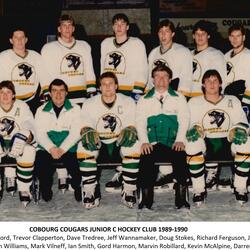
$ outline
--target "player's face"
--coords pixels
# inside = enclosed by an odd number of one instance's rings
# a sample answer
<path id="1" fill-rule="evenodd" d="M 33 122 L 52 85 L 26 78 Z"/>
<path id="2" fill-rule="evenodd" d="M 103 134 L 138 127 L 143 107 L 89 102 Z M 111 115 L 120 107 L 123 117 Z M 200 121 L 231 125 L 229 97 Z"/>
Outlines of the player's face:
<path id="1" fill-rule="evenodd" d="M 120 37 L 127 36 L 127 32 L 129 28 L 128 24 L 123 20 L 121 19 L 119 19 L 115 21 L 112 27 L 116 37 Z"/>
<path id="2" fill-rule="evenodd" d="M 167 46 L 172 43 L 172 40 L 175 34 L 176 33 L 172 32 L 170 28 L 165 26 L 161 27 L 158 33 L 158 37 L 161 45 L 166 46 Z"/>
<path id="3" fill-rule="evenodd" d="M 168 90 L 169 85 L 171 81 L 171 79 L 169 77 L 168 73 L 165 71 L 156 71 L 155 73 L 154 71 L 154 75 L 153 79 L 155 88 L 157 92 L 162 93 L 163 93 Z"/>
<path id="4" fill-rule="evenodd" d="M 193 39 L 195 40 L 196 46 L 202 47 L 207 46 L 208 46 L 208 41 L 210 37 L 206 31 L 199 29 L 198 30 L 197 29 L 193 35 Z"/>
<path id="5" fill-rule="evenodd" d="M 116 94 L 117 85 L 116 85 L 114 80 L 115 79 L 108 77 L 101 79 L 100 88 L 101 92 L 103 97 L 108 97 L 106 98 L 114 97 Z"/>
<path id="6" fill-rule="evenodd" d="M 64 85 L 59 85 L 61 86 L 52 86 L 50 94 L 52 101 L 57 107 L 61 107 L 64 103 L 67 95 L 67 91 L 65 89 Z"/>
<path id="7" fill-rule="evenodd" d="M 233 30 L 229 36 L 229 40 L 231 44 L 235 49 L 239 48 L 244 45 L 245 37 L 240 30 L 234 30 L 234 32 Z"/>
<path id="8" fill-rule="evenodd" d="M 209 78 L 205 79 L 203 86 L 205 89 L 206 96 L 207 95 L 218 95 L 219 93 L 219 88 L 221 87 L 221 83 L 220 83 L 218 78 L 216 77 L 218 76 L 210 76 Z"/>
<path id="9" fill-rule="evenodd" d="M 13 102 L 14 96 L 13 92 L 9 89 L 5 87 L 1 89 L 0 90 L 0 105 L 11 105 Z"/>
<path id="10" fill-rule="evenodd" d="M 14 50 L 25 50 L 25 47 L 28 40 L 23 31 L 16 31 L 14 32 L 13 33 L 11 40 L 10 38 L 10 42 L 12 45 Z"/>
<path id="11" fill-rule="evenodd" d="M 62 40 L 68 40 L 72 38 L 73 37 L 73 33 L 75 30 L 75 28 L 72 22 L 73 21 L 67 20 L 61 22 L 59 28 L 58 26 L 58 31 L 60 34 L 60 38 L 61 36 Z"/>

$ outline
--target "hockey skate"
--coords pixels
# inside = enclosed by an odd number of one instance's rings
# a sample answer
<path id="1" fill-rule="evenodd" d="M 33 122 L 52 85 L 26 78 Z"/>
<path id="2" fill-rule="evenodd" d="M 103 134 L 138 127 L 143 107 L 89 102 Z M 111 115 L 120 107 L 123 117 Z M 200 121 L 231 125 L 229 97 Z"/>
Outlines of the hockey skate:
<path id="1" fill-rule="evenodd" d="M 16 178 L 14 177 L 7 177 L 6 180 L 6 191 L 12 195 L 13 196 L 17 189 L 16 184 Z"/>
<path id="2" fill-rule="evenodd" d="M 143 209 L 144 207 L 148 209 L 151 209 L 153 204 L 154 192 L 154 188 L 152 187 L 153 188 L 149 187 L 151 188 L 139 188 L 138 191 L 138 198 L 139 200 L 138 209 Z"/>
<path id="3" fill-rule="evenodd" d="M 235 189 L 235 196 L 237 201 L 242 205 L 248 201 L 248 198 L 247 193 L 242 193 L 244 192 L 240 193 L 242 192 L 237 192 Z"/>
<path id="4" fill-rule="evenodd" d="M 193 196 L 193 201 L 195 204 L 195 205 L 199 207 L 200 205 L 201 207 L 201 204 L 205 203 L 206 193 L 207 192 L 203 192 L 201 193 L 195 193 Z"/>
<path id="5" fill-rule="evenodd" d="M 87 209 L 91 209 L 95 207 L 98 207 L 100 203 L 100 199 L 99 197 L 95 197 L 94 193 L 94 189 L 92 192 L 92 190 L 88 190 L 85 192 L 83 192 L 83 206 Z"/>
<path id="6" fill-rule="evenodd" d="M 115 193 L 120 192 L 122 184 L 122 173 L 120 172 L 116 172 L 113 177 L 111 181 L 107 182 L 105 185 L 105 189 L 108 193 L 109 192 Z"/>
<path id="7" fill-rule="evenodd" d="M 160 172 L 159 173 L 157 179 L 155 183 L 154 190 L 155 188 L 155 192 L 160 193 L 171 191 L 173 190 L 174 185 L 173 178 L 172 174 L 164 175 Z"/>
<path id="8" fill-rule="evenodd" d="M 206 180 L 206 189 L 209 191 L 213 191 L 217 189 L 217 168 L 209 168 L 207 169 Z"/>
<path id="9" fill-rule="evenodd" d="M 31 186 L 31 191 L 32 197 L 34 201 L 35 204 L 37 204 L 40 199 L 40 191 L 39 182 L 38 178 L 33 177 L 33 180 Z"/>
<path id="10" fill-rule="evenodd" d="M 31 194 L 29 192 L 25 191 L 21 191 L 20 190 L 19 195 L 20 200 L 25 208 L 26 208 L 29 203 L 30 203 L 31 199 Z"/>
<path id="11" fill-rule="evenodd" d="M 186 184 L 185 186 L 178 183 L 176 183 L 175 186 L 175 205 L 177 209 L 186 208 L 190 209 L 189 198 L 188 186 Z"/>
<path id="12" fill-rule="evenodd" d="M 133 208 L 135 203 L 136 203 L 136 200 L 135 191 L 130 190 L 126 190 L 128 191 L 123 190 L 121 196 L 122 194 L 122 203 L 126 205 L 129 208 Z"/>
<path id="13" fill-rule="evenodd" d="M 61 190 L 64 195 L 65 192 L 68 188 L 67 178 L 59 178 L 58 181 L 58 189 Z"/>

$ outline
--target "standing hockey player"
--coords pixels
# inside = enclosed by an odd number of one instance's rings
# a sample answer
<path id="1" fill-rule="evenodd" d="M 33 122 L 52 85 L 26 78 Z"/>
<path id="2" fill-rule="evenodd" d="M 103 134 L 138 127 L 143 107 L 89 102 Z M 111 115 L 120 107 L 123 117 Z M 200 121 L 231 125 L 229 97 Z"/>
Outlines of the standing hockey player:
<path id="1" fill-rule="evenodd" d="M 39 144 L 35 162 L 36 170 L 35 172 L 39 179 L 40 183 L 40 188 L 42 199 L 47 202 L 51 200 L 53 194 L 52 189 L 53 179 L 53 175 L 56 169 L 55 163 L 63 163 L 72 178 L 71 184 L 74 190 L 75 199 L 81 202 L 81 190 L 80 186 L 81 180 L 79 167 L 76 155 L 77 142 L 80 140 L 80 128 L 81 124 L 80 119 L 80 108 L 77 104 L 72 104 L 66 97 L 68 93 L 68 88 L 64 81 L 60 79 L 55 79 L 50 83 L 49 90 L 51 100 L 46 103 L 37 110 L 35 117 L 36 136 L 38 144 Z"/>
<path id="2" fill-rule="evenodd" d="M 100 89 L 102 94 L 94 97 L 86 101 L 82 108 L 82 121 L 83 127 L 81 131 L 82 137 L 82 141 L 79 145 L 78 153 L 78 157 L 80 161 L 80 169 L 82 173 L 83 200 L 84 206 L 88 209 L 99 205 L 100 196 L 96 194 L 95 190 L 98 184 L 97 175 L 97 168 L 96 159 L 98 155 L 102 150 L 106 150 L 111 157 L 113 153 L 120 152 L 122 159 L 122 173 L 123 177 L 122 190 L 122 202 L 129 207 L 133 207 L 136 201 L 135 192 L 139 158 L 139 147 L 137 139 L 137 132 L 135 128 L 135 104 L 133 100 L 128 97 L 116 92 L 118 88 L 118 81 L 115 74 L 111 72 L 105 72 L 100 77 Z"/>
<path id="3" fill-rule="evenodd" d="M 234 184 L 236 200 L 242 203 L 246 202 L 248 198 L 247 196 L 246 185 L 250 164 L 250 156 L 249 152 L 250 144 L 250 140 L 248 134 L 249 128 L 245 114 L 238 99 L 234 96 L 221 94 L 222 86 L 222 80 L 220 74 L 215 70 L 207 70 L 203 76 L 202 81 L 204 96 L 194 97 L 188 103 L 191 114 L 190 128 L 187 133 L 186 137 L 188 142 L 186 146 L 186 151 L 188 155 L 187 160 L 192 179 L 194 196 L 192 201 L 200 205 L 204 200 L 206 195 L 205 172 L 204 165 L 206 161 L 211 161 L 215 162 L 213 170 L 216 177 L 217 167 L 216 161 L 221 160 L 228 160 L 233 159 L 232 152 L 234 156 L 235 173 L 234 176 Z"/>
<path id="4" fill-rule="evenodd" d="M 159 65 L 152 70 L 152 76 L 155 87 L 148 92 L 144 97 L 140 99 L 137 105 L 136 119 L 139 141 L 141 145 L 141 156 L 138 179 L 138 188 L 140 198 L 139 203 L 139 210 L 145 206 L 150 209 L 153 203 L 154 185 L 157 174 L 157 168 L 154 166 L 155 162 L 171 162 L 173 167 L 173 175 L 176 180 L 175 205 L 178 209 L 185 207 L 189 208 L 187 180 L 188 176 L 188 169 L 186 165 L 185 140 L 185 136 L 189 123 L 189 111 L 187 107 L 187 103 L 185 97 L 170 87 L 172 76 L 172 70 L 165 65 Z"/>
<path id="5" fill-rule="evenodd" d="M 68 85 L 68 94 L 67 98 L 71 100 L 73 103 L 82 104 L 86 98 L 96 93 L 95 78 L 93 67 L 90 45 L 85 41 L 75 39 L 73 35 L 75 28 L 75 23 L 73 17 L 69 15 L 62 15 L 59 20 L 57 29 L 58 31 L 58 40 L 45 44 L 41 51 L 41 53 L 51 79 L 51 81 L 56 78 L 61 79 Z M 59 168 L 58 172 L 59 184 L 59 188 L 64 192 L 68 185 L 66 181 L 67 179 L 67 174 L 65 170 Z M 46 95 L 46 89 L 44 91 Z"/>
<path id="6" fill-rule="evenodd" d="M 118 92 L 122 93 L 128 96 L 131 96 L 136 102 L 143 93 L 147 82 L 148 67 L 146 51 L 145 46 L 139 38 L 133 37 L 128 37 L 129 24 L 129 20 L 127 16 L 123 13 L 119 13 L 114 15 L 112 19 L 112 27 L 114 34 L 114 36 L 105 39 L 101 44 L 101 73 L 108 71 L 115 73 L 119 83 Z M 110 182 L 106 183 L 106 190 L 111 192 L 120 187 L 122 180 L 121 172 L 118 168 L 114 176 Z"/>
<path id="7" fill-rule="evenodd" d="M 243 108 L 248 117 L 248 121 L 250 124 L 250 67 L 248 62 L 250 61 L 250 50 L 246 48 L 244 44 L 245 38 L 245 28 L 240 24 L 234 24 L 229 28 L 228 32 L 229 36 L 229 40 L 233 48 L 225 54 L 225 58 L 227 63 L 227 79 L 226 77 L 227 86 L 224 92 L 230 94 L 237 96 L 241 100 Z"/>
<path id="8" fill-rule="evenodd" d="M 32 145 L 34 136 L 34 121 L 33 116 L 27 104 L 20 100 L 15 100 L 15 89 L 14 84 L 10 81 L 2 81 L 0 84 L 0 139 L 1 143 L 0 150 L 1 163 L 11 163 L 17 164 L 17 167 L 9 169 L 7 183 L 9 178 L 15 179 L 17 175 L 17 188 L 19 192 L 20 201 L 26 206 L 30 201 L 31 197 L 30 188 L 32 180 L 33 167 L 34 163 L 36 150 Z M 1 191 L 1 199 L 3 192 L 3 185 L 0 185 Z M 14 193 L 14 189 L 6 191 Z M 7 184 L 7 190 L 9 187 Z"/>
<path id="9" fill-rule="evenodd" d="M 26 49 L 26 44 L 28 40 L 26 32 L 24 28 L 19 26 L 12 28 L 11 36 L 9 40 L 13 48 L 4 51 L 0 53 L 0 81 L 7 80 L 12 81 L 15 86 L 16 98 L 24 101 L 28 104 L 33 114 L 34 114 L 36 110 L 40 103 L 41 86 L 42 87 L 49 83 L 48 82 L 47 72 L 46 72 L 43 64 L 41 55 L 34 51 Z"/>
<path id="10" fill-rule="evenodd" d="M 191 97 L 196 96 L 203 95 L 202 90 L 202 82 L 201 82 L 204 72 L 210 69 L 216 69 L 220 74 L 222 78 L 223 82 L 222 87 L 224 91 L 225 86 L 226 68 L 226 62 L 223 55 L 221 51 L 209 46 L 210 32 L 209 22 L 202 20 L 197 22 L 194 26 L 193 31 L 193 38 L 195 42 L 195 48 L 192 52 L 193 56 L 193 82 L 192 86 Z"/>
<path id="11" fill-rule="evenodd" d="M 175 27 L 173 23 L 169 20 L 165 19 L 158 24 L 158 29 L 157 29 L 160 45 L 152 50 L 149 55 L 148 60 L 149 64 L 148 79 L 149 88 L 153 86 L 153 80 L 151 76 L 153 70 L 157 65 L 164 64 L 172 70 L 173 74 L 173 78 L 171 81 L 171 87 L 177 90 L 176 86 L 178 87 L 178 91 L 187 97 L 189 96 L 191 91 L 192 85 L 192 56 L 189 49 L 180 44 L 173 42 L 175 34 Z M 155 188 L 159 188 L 161 191 L 164 185 L 172 181 L 171 174 L 172 170 L 172 166 L 159 166 L 159 174 L 155 184 Z"/>

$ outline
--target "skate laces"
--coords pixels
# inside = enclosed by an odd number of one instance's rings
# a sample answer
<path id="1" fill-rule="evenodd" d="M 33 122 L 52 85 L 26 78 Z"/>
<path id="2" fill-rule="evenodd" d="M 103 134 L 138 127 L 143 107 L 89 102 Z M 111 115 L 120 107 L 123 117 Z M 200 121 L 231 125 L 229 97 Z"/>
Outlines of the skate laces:
<path id="1" fill-rule="evenodd" d="M 119 183 L 119 179 L 121 175 L 121 173 L 120 172 L 116 172 L 112 178 L 111 182 L 112 181 L 113 182 L 118 181 Z"/>
<path id="2" fill-rule="evenodd" d="M 13 177 L 8 177 L 7 180 L 7 186 L 10 187 L 15 186 L 15 178 Z"/>

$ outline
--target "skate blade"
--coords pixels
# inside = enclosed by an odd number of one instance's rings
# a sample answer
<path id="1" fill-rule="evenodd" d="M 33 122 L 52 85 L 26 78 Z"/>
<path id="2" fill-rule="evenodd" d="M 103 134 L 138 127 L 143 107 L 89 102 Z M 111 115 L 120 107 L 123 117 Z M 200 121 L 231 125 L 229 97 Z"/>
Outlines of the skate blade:
<path id="1" fill-rule="evenodd" d="M 196 207 L 200 207 L 205 204 L 205 201 L 199 201 L 194 203 Z"/>
<path id="2" fill-rule="evenodd" d="M 100 201 L 101 200 L 97 199 L 93 202 L 95 203 L 85 203 L 87 204 L 83 203 L 83 206 L 88 210 L 92 209 L 93 208 L 98 207 L 100 203 Z"/>
<path id="3" fill-rule="evenodd" d="M 109 187 L 105 187 L 105 191 L 109 193 L 121 193 L 121 187 L 117 188 Z"/>
<path id="4" fill-rule="evenodd" d="M 166 184 L 162 186 L 156 186 L 154 187 L 154 191 L 157 193 L 162 193 L 169 192 L 173 191 L 174 183 L 169 183 L 167 184 Z"/>
<path id="5" fill-rule="evenodd" d="M 123 200 L 122 203 L 129 208 L 134 208 L 135 203 L 131 202 L 127 202 Z"/>
<path id="6" fill-rule="evenodd" d="M 24 207 L 25 209 L 27 206 L 30 202 L 28 201 L 23 201 L 22 204 Z"/>

